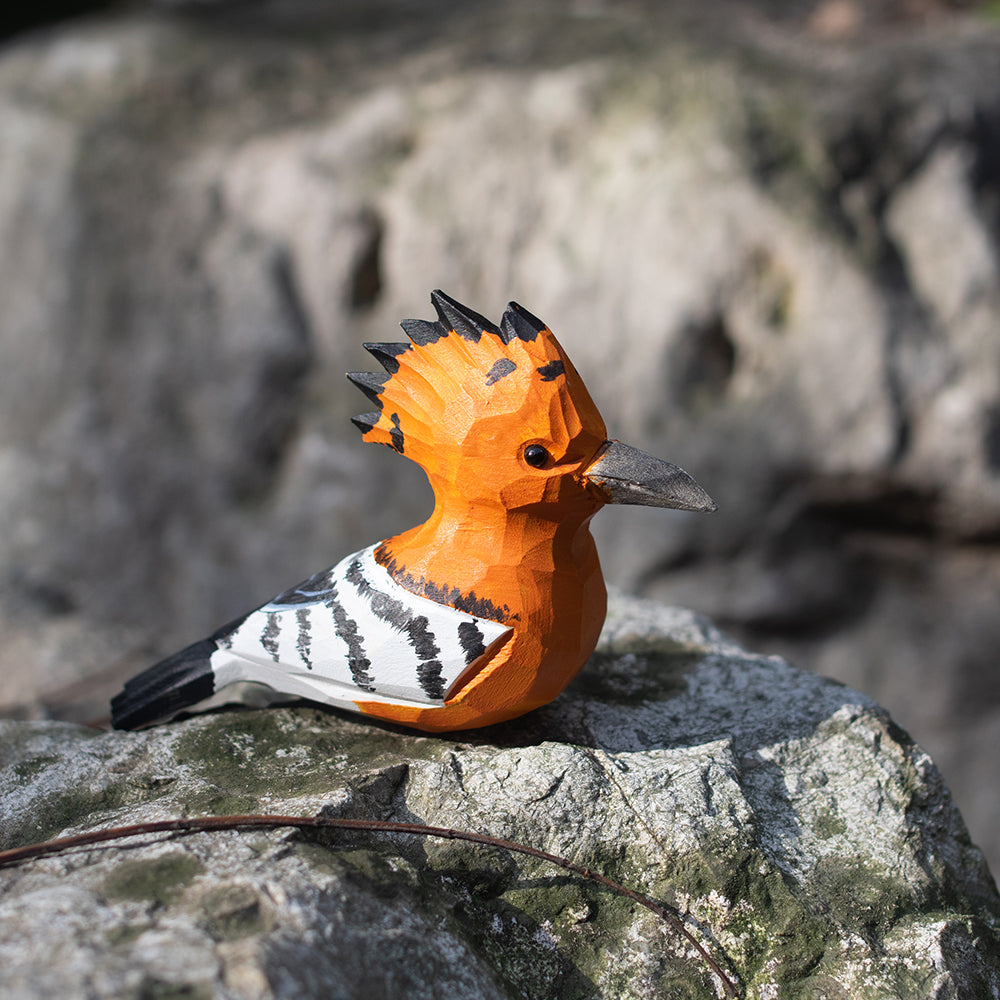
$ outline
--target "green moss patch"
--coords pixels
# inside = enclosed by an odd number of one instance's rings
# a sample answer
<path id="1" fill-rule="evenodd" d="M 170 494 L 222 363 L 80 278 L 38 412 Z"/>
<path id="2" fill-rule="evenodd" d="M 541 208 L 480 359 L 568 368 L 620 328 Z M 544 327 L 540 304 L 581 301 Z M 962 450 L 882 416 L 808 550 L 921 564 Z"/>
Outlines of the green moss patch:
<path id="1" fill-rule="evenodd" d="M 885 872 L 866 860 L 860 859 L 845 860 L 831 855 L 818 861 L 810 878 L 812 892 L 829 907 L 830 915 L 839 923 L 866 939 L 882 939 L 902 913 L 915 909 L 914 889 L 903 879 Z"/>
<path id="2" fill-rule="evenodd" d="M 18 780 L 20 784 L 26 785 L 41 773 L 51 766 L 58 763 L 60 758 L 54 755 L 43 755 L 26 760 L 20 761 L 12 766 L 11 772 Z"/>
<path id="3" fill-rule="evenodd" d="M 3 847 L 20 846 L 58 836 L 68 829 L 95 815 L 117 810 L 138 799 L 129 779 L 122 774 L 107 778 L 107 784 L 96 787 L 92 785 L 60 787 L 38 794 L 32 813 L 16 827 L 12 825 L 4 830 Z"/>
<path id="4" fill-rule="evenodd" d="M 203 864 L 187 852 L 178 851 L 148 859 L 126 861 L 116 867 L 104 882 L 103 891 L 109 900 L 124 900 L 143 901 L 166 904 L 176 899 L 190 881 L 203 871 Z"/>
<path id="5" fill-rule="evenodd" d="M 384 729 L 309 708 L 275 708 L 226 712 L 191 720 L 175 745 L 176 760 L 204 782 L 204 786 L 184 803 L 193 812 L 220 814 L 257 811 L 262 798 L 325 795 L 378 768 L 391 766 L 405 759 L 420 758 L 422 749 L 430 759 L 440 752 L 433 740 L 400 735 Z"/>

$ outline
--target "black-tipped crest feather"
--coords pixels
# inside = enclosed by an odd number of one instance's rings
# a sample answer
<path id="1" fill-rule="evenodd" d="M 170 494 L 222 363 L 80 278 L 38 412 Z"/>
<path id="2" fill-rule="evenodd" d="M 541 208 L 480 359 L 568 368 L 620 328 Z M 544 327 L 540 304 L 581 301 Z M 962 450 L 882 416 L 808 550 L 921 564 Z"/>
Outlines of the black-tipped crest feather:
<path id="1" fill-rule="evenodd" d="M 364 393 L 370 401 L 381 409 L 382 405 L 380 394 L 389 376 L 366 372 L 350 372 L 345 376 Z"/>
<path id="2" fill-rule="evenodd" d="M 500 335 L 503 342 L 509 345 L 515 338 L 527 342 L 531 342 L 535 340 L 540 332 L 546 329 L 546 324 L 540 320 L 517 303 L 512 301 L 508 305 L 502 317 Z"/>
<path id="3" fill-rule="evenodd" d="M 370 412 L 351 417 L 351 422 L 363 432 L 361 433 L 367 433 L 373 429 L 382 415 L 378 412 Z"/>
<path id="4" fill-rule="evenodd" d="M 396 373 L 399 369 L 399 363 L 396 359 L 410 348 L 408 344 L 396 342 L 380 342 L 376 343 L 364 343 L 363 347 L 375 358 L 390 375 Z"/>
<path id="5" fill-rule="evenodd" d="M 438 289 L 432 292 L 431 301 L 439 316 L 441 322 L 463 339 L 477 343 L 484 332 L 500 336 L 500 329 L 485 317 L 463 305 Z"/>
<path id="6" fill-rule="evenodd" d="M 434 343 L 448 335 L 450 329 L 441 323 L 414 319 L 406 319 L 399 324 L 415 346 L 427 346 Z"/>

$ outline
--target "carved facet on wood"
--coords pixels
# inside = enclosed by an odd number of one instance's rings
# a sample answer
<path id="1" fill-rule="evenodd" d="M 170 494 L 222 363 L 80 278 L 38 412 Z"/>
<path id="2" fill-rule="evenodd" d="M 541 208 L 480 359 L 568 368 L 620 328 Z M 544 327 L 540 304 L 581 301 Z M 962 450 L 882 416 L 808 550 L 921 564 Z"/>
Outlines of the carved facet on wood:
<path id="1" fill-rule="evenodd" d="M 604 422 L 568 357 L 543 322 L 512 302 L 497 326 L 438 290 L 431 295 L 438 321 L 406 320 L 401 325 L 411 342 L 365 344 L 385 372 L 348 374 L 376 408 L 353 419 L 366 441 L 384 444 L 423 467 L 435 494 L 434 512 L 423 524 L 357 552 L 132 679 L 111 703 L 115 727 L 133 728 L 172 717 L 240 681 L 263 685 L 284 696 L 298 696 L 425 730 L 444 731 L 484 726 L 520 715 L 554 699 L 574 677 L 594 649 L 606 612 L 606 593 L 589 519 L 606 503 L 626 503 L 708 511 L 716 505 L 684 470 L 607 437 Z"/>

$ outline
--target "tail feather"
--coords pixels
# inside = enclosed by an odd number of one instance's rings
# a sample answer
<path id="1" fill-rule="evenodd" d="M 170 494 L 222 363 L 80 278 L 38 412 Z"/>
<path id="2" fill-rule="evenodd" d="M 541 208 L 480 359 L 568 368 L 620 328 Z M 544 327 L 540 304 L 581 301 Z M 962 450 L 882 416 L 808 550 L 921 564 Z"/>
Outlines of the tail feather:
<path id="1" fill-rule="evenodd" d="M 211 638 L 196 643 L 164 659 L 127 682 L 121 692 L 112 699 L 112 727 L 119 729 L 132 729 L 167 718 L 179 711 L 211 696 L 215 689 L 210 657 L 218 648 Z"/>

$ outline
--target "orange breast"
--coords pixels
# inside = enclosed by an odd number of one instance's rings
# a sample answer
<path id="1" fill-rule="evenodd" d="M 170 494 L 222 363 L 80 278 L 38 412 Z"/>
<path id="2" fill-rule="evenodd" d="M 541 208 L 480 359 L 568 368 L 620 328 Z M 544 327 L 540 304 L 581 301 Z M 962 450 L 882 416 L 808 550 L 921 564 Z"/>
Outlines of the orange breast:
<path id="1" fill-rule="evenodd" d="M 360 712 L 431 732 L 478 727 L 513 718 L 551 701 L 567 686 L 593 652 L 606 612 L 606 592 L 587 516 L 582 523 L 570 524 L 507 517 L 501 535 L 476 530 L 477 540 L 451 537 L 451 544 L 427 544 L 426 525 L 386 541 L 375 556 L 405 588 L 466 611 L 509 624 L 514 632 L 499 648 L 489 650 L 475 662 L 442 707 L 421 707 L 357 701 Z"/>

